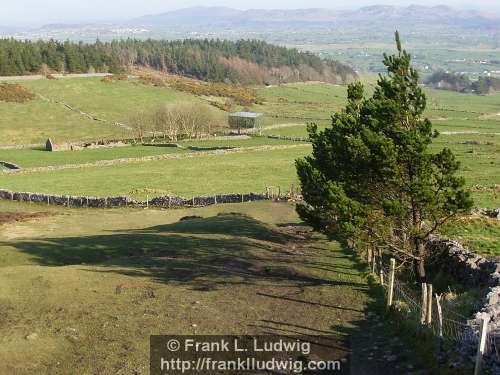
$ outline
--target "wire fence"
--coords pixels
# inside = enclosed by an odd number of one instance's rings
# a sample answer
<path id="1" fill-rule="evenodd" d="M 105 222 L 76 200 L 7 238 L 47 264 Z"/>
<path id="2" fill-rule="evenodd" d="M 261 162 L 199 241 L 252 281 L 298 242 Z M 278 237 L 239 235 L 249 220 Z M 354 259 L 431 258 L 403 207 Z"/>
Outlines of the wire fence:
<path id="1" fill-rule="evenodd" d="M 456 310 L 448 300 L 435 292 L 430 284 L 422 284 L 418 287 L 414 271 L 405 269 L 404 276 L 395 270 L 395 260 L 391 259 L 391 267 L 384 264 L 382 258 L 374 255 L 369 259 L 372 272 L 384 289 L 388 305 L 403 321 L 419 330 L 430 334 L 434 337 L 445 342 L 456 348 L 477 348 L 477 363 L 481 362 L 484 356 L 500 361 L 500 336 L 498 332 L 490 331 L 486 323 L 483 328 L 475 326 L 473 319 Z M 488 321 L 490 317 L 485 317 Z"/>

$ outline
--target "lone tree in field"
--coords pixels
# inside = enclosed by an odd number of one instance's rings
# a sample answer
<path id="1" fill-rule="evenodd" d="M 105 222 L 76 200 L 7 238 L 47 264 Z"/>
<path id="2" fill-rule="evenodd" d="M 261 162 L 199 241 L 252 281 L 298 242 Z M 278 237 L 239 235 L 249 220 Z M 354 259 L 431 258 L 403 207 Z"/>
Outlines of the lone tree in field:
<path id="1" fill-rule="evenodd" d="M 380 76 L 372 97 L 365 99 L 363 86 L 360 82 L 351 84 L 348 89 L 348 103 L 345 109 L 332 117 L 332 126 L 319 133 L 315 124 L 308 127 L 313 146 L 313 154 L 296 162 L 305 202 L 297 207 L 299 215 L 317 230 L 343 238 L 359 249 L 389 252 L 403 261 L 412 262 L 419 280 L 425 280 L 426 241 L 444 223 L 458 214 L 470 210 L 472 201 L 464 186 L 465 180 L 457 176 L 459 165 L 451 151 L 446 148 L 437 153 L 432 153 L 428 148 L 439 133 L 432 130 L 431 122 L 423 115 L 426 105 L 426 98 L 418 83 L 418 73 L 411 65 L 411 57 L 401 46 L 399 36 L 396 32 L 397 55 L 384 55 L 384 63 L 389 73 L 385 76 Z"/>

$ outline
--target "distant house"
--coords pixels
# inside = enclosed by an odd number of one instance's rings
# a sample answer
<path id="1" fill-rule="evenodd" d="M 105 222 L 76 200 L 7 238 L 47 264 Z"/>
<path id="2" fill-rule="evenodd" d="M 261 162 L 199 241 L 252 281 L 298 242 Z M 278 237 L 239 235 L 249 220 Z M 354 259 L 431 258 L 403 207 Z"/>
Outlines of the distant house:
<path id="1" fill-rule="evenodd" d="M 237 129 L 239 133 L 243 129 L 249 129 L 260 128 L 262 125 L 263 117 L 263 113 L 247 112 L 237 112 L 229 114 L 229 125 L 231 129 Z"/>

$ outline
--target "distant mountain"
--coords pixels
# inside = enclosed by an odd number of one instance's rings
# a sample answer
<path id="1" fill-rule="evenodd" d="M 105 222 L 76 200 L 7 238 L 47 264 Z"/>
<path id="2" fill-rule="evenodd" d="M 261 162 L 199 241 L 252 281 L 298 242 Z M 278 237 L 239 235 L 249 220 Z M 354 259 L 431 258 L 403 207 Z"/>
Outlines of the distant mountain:
<path id="1" fill-rule="evenodd" d="M 498 28 L 498 19 L 493 19 L 478 12 L 457 10 L 447 6 L 439 6 L 429 7 L 417 5 L 412 5 L 407 7 L 375 5 L 352 11 L 337 11 L 329 9 L 266 10 L 259 9 L 239 10 L 222 7 L 199 7 L 183 9 L 156 15 L 150 15 L 134 19 L 126 23 L 130 25 L 138 25 L 148 27 L 183 28 L 196 26 L 201 27 L 227 27 L 246 28 L 265 25 L 278 27 L 297 26 L 326 26 L 337 27 L 385 25 L 390 28 L 399 27 L 412 27 L 427 25 L 432 27 L 445 25 L 468 28 Z"/>
<path id="2" fill-rule="evenodd" d="M 313 51 L 321 56 L 339 60 L 359 70 L 379 71 L 384 68 L 380 62 L 382 53 L 393 47 L 394 30 L 399 30 L 405 43 L 414 53 L 414 60 L 419 69 L 430 70 L 440 69 L 464 72 L 471 70 L 482 73 L 486 70 L 495 72 L 500 70 L 500 64 L 483 65 L 498 59 L 485 53 L 481 56 L 449 51 L 461 51 L 468 48 L 500 49 L 500 14 L 493 16 L 474 11 L 465 11 L 442 5 L 429 7 L 420 5 L 400 6 L 374 5 L 355 10 L 309 9 L 257 9 L 241 10 L 224 7 L 196 7 L 177 10 L 160 14 L 147 15 L 118 23 L 92 23 L 76 25 L 60 24 L 47 25 L 38 29 L 13 32 L 0 31 L 0 35 L 21 39 L 42 40 L 66 40 L 90 42 L 120 39 L 223 39 L 227 40 L 256 39 L 279 45 L 295 46 L 301 50 Z"/>
<path id="3" fill-rule="evenodd" d="M 173 11 L 156 15 L 146 15 L 126 22 L 126 24 L 148 26 L 179 26 L 210 25 L 231 22 L 242 13 L 235 9 L 220 7 L 193 7 Z"/>

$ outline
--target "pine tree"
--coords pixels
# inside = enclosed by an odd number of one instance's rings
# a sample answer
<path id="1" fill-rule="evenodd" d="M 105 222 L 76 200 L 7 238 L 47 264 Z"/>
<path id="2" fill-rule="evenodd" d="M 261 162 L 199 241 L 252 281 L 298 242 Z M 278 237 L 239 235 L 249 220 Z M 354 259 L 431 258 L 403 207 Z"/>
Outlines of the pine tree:
<path id="1" fill-rule="evenodd" d="M 420 281 L 425 279 L 426 241 L 439 227 L 459 213 L 470 210 L 472 201 L 464 186 L 465 180 L 457 176 L 459 165 L 450 149 L 444 149 L 437 153 L 431 153 L 428 148 L 439 133 L 432 130 L 431 122 L 424 116 L 426 98 L 418 83 L 418 72 L 412 68 L 410 55 L 402 48 L 398 33 L 396 33 L 397 55 L 384 55 L 384 63 L 389 73 L 385 76 L 380 76 L 372 97 L 365 100 L 363 87 L 360 83 L 350 84 L 348 92 L 348 103 L 345 109 L 333 116 L 332 126 L 319 133 L 314 125 L 309 130 L 313 145 L 313 155 L 297 161 L 297 169 L 303 192 L 305 203 L 297 207 L 300 216 L 318 230 L 350 240 L 360 249 L 370 248 L 390 252 L 406 261 L 412 261 Z"/>

